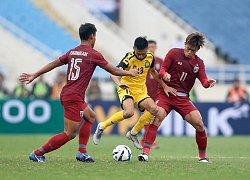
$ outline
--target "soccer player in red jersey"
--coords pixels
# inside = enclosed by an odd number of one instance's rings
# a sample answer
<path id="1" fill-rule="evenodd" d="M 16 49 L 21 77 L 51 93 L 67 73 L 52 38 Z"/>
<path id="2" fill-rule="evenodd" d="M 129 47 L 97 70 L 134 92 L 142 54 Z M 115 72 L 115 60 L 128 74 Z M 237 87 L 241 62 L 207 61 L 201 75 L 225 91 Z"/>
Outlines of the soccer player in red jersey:
<path id="1" fill-rule="evenodd" d="M 157 89 L 158 83 L 150 73 L 148 73 L 147 76 L 146 80 L 146 84 L 148 92 L 148 95 L 154 100 L 155 100 L 157 93 Z M 156 41 L 152 40 L 148 40 L 148 47 L 149 51 L 151 51 L 155 56 L 155 52 L 157 48 L 157 44 Z M 157 72 L 159 72 L 162 62 L 163 64 L 163 59 L 156 56 L 155 57 L 154 55 L 155 59 L 154 67 Z M 141 144 L 145 144 L 144 143 L 145 136 L 149 126 L 149 123 L 148 125 L 144 127 L 145 133 L 144 131 L 143 138 L 140 142 Z M 152 145 L 152 148 L 156 149 L 160 147 L 154 142 Z"/>
<path id="2" fill-rule="evenodd" d="M 148 73 L 147 76 L 146 82 L 148 93 L 149 96 L 154 100 L 155 100 L 157 93 L 157 88 L 154 87 L 157 87 L 159 83 L 158 83 L 150 73 Z M 151 51 L 154 55 L 155 58 L 154 67 L 157 72 L 161 71 L 160 70 L 160 68 L 163 62 L 163 59 L 159 57 L 155 56 L 155 52 L 157 47 L 156 46 L 156 41 L 152 40 L 148 40 L 148 47 L 149 51 Z"/>
<path id="3" fill-rule="evenodd" d="M 138 156 L 138 161 L 148 161 L 148 157 L 152 143 L 154 142 L 157 134 L 157 130 L 160 125 L 165 118 L 170 112 L 173 109 L 179 113 L 183 118 L 195 128 L 196 132 L 195 138 L 198 147 L 199 155 L 199 162 L 209 162 L 209 160 L 206 156 L 207 138 L 204 126 L 201 115 L 197 108 L 193 105 L 189 98 L 189 93 L 193 86 L 195 82 L 196 78 L 198 78 L 204 88 L 208 88 L 213 87 L 216 82 L 216 80 L 207 77 L 203 60 L 198 57 L 196 53 L 200 48 L 204 46 L 205 41 L 205 37 L 201 32 L 196 32 L 188 35 L 186 39 L 184 49 L 178 48 L 174 48 L 169 51 L 166 56 L 160 70 L 159 75 L 165 82 L 169 86 L 175 89 L 176 92 L 172 91 L 167 96 L 161 87 L 162 86 L 158 86 L 158 92 L 156 100 L 159 110 L 154 120 L 150 125 L 148 130 L 143 148 L 143 153 Z"/>
<path id="4" fill-rule="evenodd" d="M 87 152 L 86 147 L 91 133 L 91 129 L 95 119 L 95 114 L 85 101 L 85 93 L 96 66 L 98 66 L 104 69 L 111 74 L 123 76 L 138 76 L 138 71 L 134 69 L 130 69 L 128 72 L 115 67 L 105 60 L 101 53 L 93 49 L 95 44 L 97 30 L 94 24 L 88 23 L 80 25 L 79 33 L 81 44 L 73 49 L 69 50 L 65 55 L 63 55 L 56 60 L 49 63 L 35 73 L 30 74 L 26 73 L 22 73 L 19 78 L 21 82 L 27 82 L 27 84 L 31 83 L 36 78 L 45 73 L 50 71 L 55 68 L 66 64 L 68 65 L 67 74 L 67 83 L 63 88 L 60 95 L 60 100 L 64 110 L 64 131 L 52 137 L 42 146 L 30 154 L 29 159 L 35 162 L 45 162 L 45 158 L 44 154 L 55 150 L 59 148 L 69 141 L 75 138 L 78 128 L 79 130 L 79 144 L 78 151 L 76 155 L 76 160 L 84 162 L 94 162 L 94 160 Z M 81 124 L 82 118 L 85 121 Z"/>

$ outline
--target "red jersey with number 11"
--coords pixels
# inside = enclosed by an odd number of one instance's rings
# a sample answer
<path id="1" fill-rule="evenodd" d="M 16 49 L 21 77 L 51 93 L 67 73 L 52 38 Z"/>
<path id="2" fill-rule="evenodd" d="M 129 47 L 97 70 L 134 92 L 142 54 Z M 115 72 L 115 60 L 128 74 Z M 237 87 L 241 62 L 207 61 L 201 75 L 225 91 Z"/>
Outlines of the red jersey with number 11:
<path id="1" fill-rule="evenodd" d="M 192 88 L 195 82 L 196 78 L 198 78 L 204 87 L 207 88 L 209 87 L 208 80 L 207 75 L 206 77 L 204 62 L 197 56 L 196 55 L 191 58 L 186 58 L 184 54 L 184 49 L 174 48 L 173 47 L 167 54 L 161 67 L 159 74 L 161 78 L 166 72 L 170 74 L 171 75 L 170 82 L 166 83 L 169 86 L 176 89 L 179 92 L 187 93 L 188 94 Z M 160 93 L 164 93 L 162 86 L 158 86 Z"/>
<path id="2" fill-rule="evenodd" d="M 68 64 L 67 75 L 67 83 L 63 88 L 61 94 L 61 95 L 78 94 L 84 99 L 85 95 L 85 92 L 87 88 L 96 66 L 100 66 L 102 68 L 108 64 L 108 63 L 104 58 L 101 53 L 100 53 L 89 46 L 87 45 L 80 45 L 75 48 L 70 50 L 64 55 L 58 58 L 63 64 Z"/>

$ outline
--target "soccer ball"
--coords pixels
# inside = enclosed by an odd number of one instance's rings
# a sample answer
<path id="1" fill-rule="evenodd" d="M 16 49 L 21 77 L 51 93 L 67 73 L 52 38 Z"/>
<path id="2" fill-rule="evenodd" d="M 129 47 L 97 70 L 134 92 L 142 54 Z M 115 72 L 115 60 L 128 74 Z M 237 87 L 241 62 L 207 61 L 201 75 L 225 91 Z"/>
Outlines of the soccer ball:
<path id="1" fill-rule="evenodd" d="M 115 147 L 113 151 L 113 159 L 116 161 L 130 161 L 132 157 L 132 152 L 130 148 L 128 146 L 124 145 L 119 145 Z"/>

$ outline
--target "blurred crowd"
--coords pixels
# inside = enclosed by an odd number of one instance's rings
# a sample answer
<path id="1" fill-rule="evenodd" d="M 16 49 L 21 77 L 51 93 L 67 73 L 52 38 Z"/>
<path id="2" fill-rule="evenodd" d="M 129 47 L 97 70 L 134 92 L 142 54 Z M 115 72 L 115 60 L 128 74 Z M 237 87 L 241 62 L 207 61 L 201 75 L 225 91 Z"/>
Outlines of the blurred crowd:
<path id="1" fill-rule="evenodd" d="M 29 90 L 26 85 L 26 84 L 19 81 L 18 82 L 14 89 L 12 90 L 7 89 L 5 83 L 5 79 L 4 75 L 0 72 L 0 99 L 17 98 L 31 98 L 50 99 L 59 99 L 59 96 L 62 88 L 66 83 L 66 74 L 63 72 L 59 72 L 53 84 L 51 85 L 45 81 L 43 76 L 40 76 L 37 81 L 32 83 L 32 88 Z"/>
<path id="2" fill-rule="evenodd" d="M 51 85 L 45 81 L 43 76 L 40 76 L 37 81 L 32 83 L 32 88 L 29 90 L 27 87 L 27 85 L 19 81 L 13 90 L 6 88 L 4 75 L 0 72 L 0 100 L 11 98 L 31 98 L 50 99 L 54 100 L 60 98 L 60 93 L 63 87 L 66 83 L 66 74 L 63 72 L 59 72 L 53 84 Z M 249 94 L 244 86 L 240 82 L 239 78 L 235 78 L 231 86 L 228 90 L 227 95 L 225 98 L 225 102 L 234 103 L 249 102 Z M 98 78 L 93 78 L 90 83 L 86 93 L 86 101 L 96 101 L 103 100 L 102 96 L 105 96 L 102 91 L 100 85 Z M 190 92 L 189 96 L 192 102 L 200 102 L 194 87 Z M 114 93 L 117 94 L 116 91 L 117 89 L 114 83 Z M 115 96 L 117 101 L 119 99 Z"/>
<path id="3" fill-rule="evenodd" d="M 36 82 L 31 82 L 32 88 L 28 89 L 26 84 L 22 82 L 18 81 L 17 85 L 15 86 L 13 90 L 9 90 L 6 85 L 5 82 L 5 78 L 3 73 L 0 73 L 0 100 L 3 100 L 11 98 L 26 98 L 51 99 L 53 100 L 60 99 L 60 93 L 64 85 L 66 85 L 66 73 L 63 72 L 59 72 L 55 80 L 51 86 L 48 82 L 47 83 L 44 79 L 44 75 L 40 76 Z M 94 77 L 91 81 L 86 93 L 86 97 L 88 101 L 92 101 L 101 100 L 102 98 L 102 94 L 98 79 Z"/>

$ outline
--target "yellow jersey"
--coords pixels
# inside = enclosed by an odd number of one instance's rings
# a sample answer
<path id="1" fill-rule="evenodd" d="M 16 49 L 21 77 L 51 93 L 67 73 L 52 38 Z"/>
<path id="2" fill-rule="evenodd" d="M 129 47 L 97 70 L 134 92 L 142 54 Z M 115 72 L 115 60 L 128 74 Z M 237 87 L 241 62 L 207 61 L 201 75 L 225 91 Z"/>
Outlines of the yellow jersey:
<path id="1" fill-rule="evenodd" d="M 130 52 L 125 55 L 125 56 L 120 62 L 117 67 L 122 69 L 124 70 L 128 70 L 132 67 L 138 69 L 138 71 L 139 75 L 135 77 L 129 76 L 122 76 L 120 80 L 120 81 L 122 84 L 126 84 L 130 86 L 130 91 L 135 92 L 135 91 L 138 92 L 147 90 L 146 83 L 146 79 L 149 69 L 150 68 L 154 68 L 154 55 L 149 51 L 148 51 L 146 56 L 144 59 L 140 60 L 137 58 L 134 52 Z"/>

